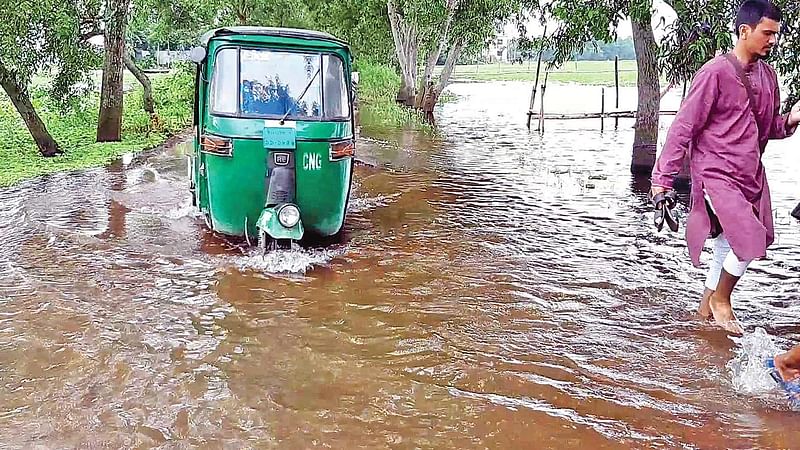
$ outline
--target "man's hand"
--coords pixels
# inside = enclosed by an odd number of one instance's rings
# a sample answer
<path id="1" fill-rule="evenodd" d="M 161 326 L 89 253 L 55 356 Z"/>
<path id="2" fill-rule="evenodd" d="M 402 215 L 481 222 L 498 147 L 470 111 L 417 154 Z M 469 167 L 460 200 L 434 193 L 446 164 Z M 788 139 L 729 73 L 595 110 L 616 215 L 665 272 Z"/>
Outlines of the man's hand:
<path id="1" fill-rule="evenodd" d="M 654 216 L 654 223 L 658 231 L 662 230 L 664 223 L 667 223 L 670 229 L 674 232 L 678 230 L 678 224 L 672 212 L 677 200 L 675 191 L 666 189 L 659 186 L 652 186 L 649 195 L 649 199 L 655 209 Z"/>
<path id="2" fill-rule="evenodd" d="M 794 105 L 794 106 L 790 112 L 787 119 L 787 127 L 792 128 L 800 124 L 800 101 Z"/>
<path id="3" fill-rule="evenodd" d="M 658 186 L 651 186 L 650 194 L 650 198 L 654 198 L 657 194 L 665 192 L 666 190 L 665 188 Z"/>

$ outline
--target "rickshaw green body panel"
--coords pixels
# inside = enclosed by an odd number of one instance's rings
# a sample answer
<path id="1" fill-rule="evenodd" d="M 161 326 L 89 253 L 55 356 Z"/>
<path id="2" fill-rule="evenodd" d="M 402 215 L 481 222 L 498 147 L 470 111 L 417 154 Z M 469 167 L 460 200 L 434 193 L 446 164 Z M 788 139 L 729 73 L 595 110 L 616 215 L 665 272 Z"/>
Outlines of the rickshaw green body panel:
<path id="1" fill-rule="evenodd" d="M 268 160 L 275 157 L 274 152 L 291 153 L 293 159 L 295 187 L 293 201 L 301 213 L 301 223 L 284 234 L 273 229 L 274 239 L 296 239 L 298 229 L 310 231 L 319 236 L 330 236 L 340 232 L 345 219 L 352 177 L 353 160 L 351 156 L 335 159 L 330 156 L 330 144 L 354 139 L 351 82 L 351 54 L 346 44 L 324 33 L 300 30 L 242 27 L 233 28 L 213 30 L 200 38 L 208 55 L 198 66 L 196 90 L 194 151 L 190 163 L 194 201 L 213 230 L 228 235 L 254 237 L 258 235 L 257 224 L 274 226 L 277 221 L 275 211 L 267 211 L 267 192 L 270 181 Z M 288 118 L 296 123 L 296 144 L 294 149 L 279 150 L 265 148 L 263 138 L 266 120 L 275 120 L 270 117 L 246 117 L 211 114 L 210 87 L 218 51 L 224 48 L 261 49 L 281 51 L 296 51 L 338 56 L 343 64 L 348 100 L 348 116 L 330 120 L 326 118 Z M 204 136 L 228 139 L 232 145 L 231 155 L 222 155 L 204 150 L 201 141 Z"/>

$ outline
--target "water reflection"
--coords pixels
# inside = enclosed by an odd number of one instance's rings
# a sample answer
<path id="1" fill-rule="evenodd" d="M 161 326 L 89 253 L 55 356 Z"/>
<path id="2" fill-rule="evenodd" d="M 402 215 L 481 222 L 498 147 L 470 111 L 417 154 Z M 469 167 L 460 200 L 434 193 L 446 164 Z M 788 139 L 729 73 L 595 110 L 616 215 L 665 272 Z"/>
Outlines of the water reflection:
<path id="1" fill-rule="evenodd" d="M 628 174 L 632 122 L 620 120 L 619 132 L 599 132 L 595 124 L 577 122 L 549 123 L 543 136 L 528 133 L 524 125 L 526 102 L 514 83 L 453 85 L 461 100 L 438 110 L 441 136 L 371 129 L 357 151 L 375 164 L 357 166 L 346 229 L 341 240 L 305 242 L 303 248 L 261 258 L 238 241 L 209 232 L 190 204 L 183 145 L 97 170 L 48 176 L 0 192 L 0 368 L 0 439 L 10 447 L 147 446 L 346 448 L 422 447 L 449 448 L 792 447 L 799 437 L 791 414 L 773 392 L 740 393 L 728 365 L 739 345 L 693 316 L 704 271 L 691 267 L 681 233 L 655 233 L 646 194 L 649 184 Z M 749 328 L 764 327 L 782 348 L 798 338 L 798 287 L 800 224 L 785 219 L 796 202 L 791 166 L 798 161 L 789 141 L 772 146 L 766 158 L 775 204 L 778 239 L 767 260 L 757 263 L 744 281 L 735 305 Z M 590 90 L 552 87 L 547 96 L 561 99 L 567 109 L 581 107 Z M 635 92 L 623 91 L 623 102 L 635 100 Z M 685 201 L 676 212 L 685 218 Z"/>

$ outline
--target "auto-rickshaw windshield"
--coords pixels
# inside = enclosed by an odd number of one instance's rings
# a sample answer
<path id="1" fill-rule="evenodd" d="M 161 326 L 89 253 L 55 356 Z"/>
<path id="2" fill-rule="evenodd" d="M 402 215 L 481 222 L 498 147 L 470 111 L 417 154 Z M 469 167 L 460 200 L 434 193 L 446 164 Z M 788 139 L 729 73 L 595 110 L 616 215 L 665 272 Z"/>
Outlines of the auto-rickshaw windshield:
<path id="1" fill-rule="evenodd" d="M 349 119 L 349 99 L 342 59 L 330 54 L 289 52 L 265 49 L 233 48 L 227 47 L 217 52 L 211 86 L 212 113 L 248 117 L 286 118 L 300 120 Z"/>

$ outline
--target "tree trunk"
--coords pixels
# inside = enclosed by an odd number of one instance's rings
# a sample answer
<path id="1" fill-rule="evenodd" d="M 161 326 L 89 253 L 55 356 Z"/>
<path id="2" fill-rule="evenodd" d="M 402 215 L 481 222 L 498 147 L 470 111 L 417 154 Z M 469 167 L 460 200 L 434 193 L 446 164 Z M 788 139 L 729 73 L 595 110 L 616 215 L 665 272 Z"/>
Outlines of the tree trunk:
<path id="1" fill-rule="evenodd" d="M 401 78 L 401 85 L 398 91 L 396 98 L 396 102 L 406 106 L 413 107 L 416 95 L 416 91 L 414 81 L 409 78 L 405 73 Z"/>
<path id="2" fill-rule="evenodd" d="M 449 53 L 442 71 L 440 75 L 439 81 L 436 87 L 436 91 L 440 93 L 446 88 L 449 83 L 450 78 L 454 70 L 455 66 L 465 47 L 465 42 L 462 37 L 453 47 Z"/>
<path id="3" fill-rule="evenodd" d="M 150 81 L 146 74 L 137 66 L 128 52 L 124 52 L 124 63 L 126 68 L 133 74 L 143 87 L 143 108 L 152 118 L 155 114 L 155 107 L 152 92 L 152 86 Z"/>
<path id="4" fill-rule="evenodd" d="M 61 154 L 62 152 L 57 143 L 47 130 L 45 125 L 35 110 L 25 86 L 20 85 L 13 73 L 9 72 L 0 62 L 0 83 L 25 123 L 42 156 L 47 157 L 51 157 Z"/>
<path id="5" fill-rule="evenodd" d="M 110 15 L 106 22 L 104 35 L 105 45 L 105 58 L 104 62 L 100 108 L 97 132 L 97 142 L 121 141 L 122 114 L 123 110 L 123 75 L 125 47 L 125 31 L 130 0 L 108 0 Z"/>
<path id="6" fill-rule="evenodd" d="M 237 20 L 237 24 L 241 26 L 245 26 L 249 24 L 248 12 L 253 8 L 249 5 L 248 0 L 236 0 L 230 3 L 232 3 L 233 12 Z"/>
<path id="7" fill-rule="evenodd" d="M 466 43 L 461 39 L 450 49 L 444 66 L 440 75 L 438 83 L 434 86 L 433 82 L 429 82 L 426 87 L 423 95 L 422 108 L 426 119 L 429 123 L 433 124 L 433 111 L 443 91 L 447 86 L 454 69 L 455 65 L 464 49 Z"/>
<path id="8" fill-rule="evenodd" d="M 397 95 L 397 102 L 412 107 L 414 106 L 416 94 L 417 60 L 418 52 L 418 39 L 416 29 L 411 25 L 404 22 L 402 17 L 397 10 L 393 0 L 387 0 L 387 7 L 396 53 L 401 71 L 401 86 Z"/>
<path id="9" fill-rule="evenodd" d="M 409 25 L 404 25 L 405 30 L 404 33 L 403 52 L 405 60 L 405 69 L 402 75 L 402 81 L 401 92 L 405 86 L 405 92 L 399 99 L 404 104 L 409 107 L 413 107 L 416 95 L 416 84 L 418 65 L 417 67 L 418 47 L 418 43 L 416 31 Z"/>
<path id="10" fill-rule="evenodd" d="M 423 106 L 424 100 L 432 84 L 433 71 L 441 53 L 441 47 L 438 46 L 430 52 L 426 61 L 424 72 L 422 78 L 419 82 L 414 108 L 422 108 Z"/>
<path id="11" fill-rule="evenodd" d="M 447 0 L 447 9 L 448 11 L 446 20 L 440 32 L 437 46 L 429 53 L 426 63 L 423 76 L 421 80 L 415 104 L 415 108 L 421 108 L 427 92 L 432 81 L 433 73 L 437 62 L 448 41 L 450 28 L 456 8 L 458 4 L 458 0 Z"/>
<path id="12" fill-rule="evenodd" d="M 659 69 L 657 59 L 658 49 L 651 24 L 652 16 L 648 14 L 642 17 L 631 17 L 634 44 L 638 69 L 638 103 L 631 169 L 632 173 L 649 175 L 655 163 L 658 135 L 660 100 Z"/>
<path id="13" fill-rule="evenodd" d="M 451 48 L 443 67 L 442 72 L 439 76 L 439 82 L 434 85 L 432 81 L 426 85 L 422 97 L 422 112 L 425 113 L 425 120 L 432 125 L 434 122 L 433 111 L 449 81 L 459 57 L 464 50 L 464 40 L 461 39 Z"/>
<path id="14" fill-rule="evenodd" d="M 242 5 L 237 8 L 236 13 L 237 18 L 239 26 L 244 26 L 248 25 L 249 20 L 246 11 L 245 12 L 246 5 Z"/>

